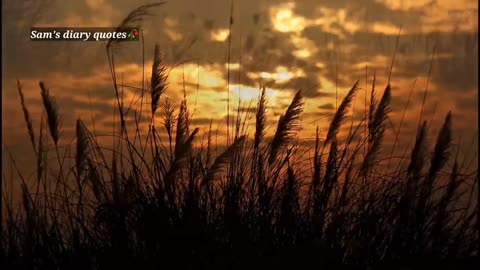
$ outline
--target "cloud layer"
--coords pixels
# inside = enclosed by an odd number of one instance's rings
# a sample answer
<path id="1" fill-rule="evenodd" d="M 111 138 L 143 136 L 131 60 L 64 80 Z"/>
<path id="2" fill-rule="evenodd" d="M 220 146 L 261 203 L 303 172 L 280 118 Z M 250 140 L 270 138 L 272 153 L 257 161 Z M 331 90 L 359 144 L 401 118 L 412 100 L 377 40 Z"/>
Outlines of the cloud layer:
<path id="1" fill-rule="evenodd" d="M 391 121 L 397 127 L 408 101 L 403 128 L 407 135 L 415 132 L 431 66 L 431 71 L 426 103 L 425 119 L 434 119 L 433 127 L 439 124 L 447 111 L 453 110 L 455 131 L 467 137 L 477 129 L 478 113 L 478 3 L 474 1 L 447 1 L 380 1 L 375 0 L 353 1 L 281 1 L 251 0 L 233 1 L 233 25 L 229 24 L 231 7 L 229 1 L 217 0 L 200 1 L 179 0 L 170 2 L 155 10 L 155 15 L 146 19 L 143 24 L 145 40 L 145 77 L 149 76 L 154 44 L 159 43 L 167 66 L 171 67 L 169 86 L 165 96 L 177 102 L 186 91 L 190 105 L 195 107 L 197 120 L 192 123 L 206 129 L 212 120 L 221 123 L 226 117 L 226 98 L 243 99 L 243 111 L 249 111 L 247 104 L 255 105 L 260 84 L 275 80 L 269 89 L 269 104 L 274 120 L 288 104 L 295 90 L 302 89 L 307 99 L 303 131 L 306 137 L 313 136 L 317 123 L 323 129 L 327 129 L 330 118 L 341 99 L 357 79 L 362 87 L 355 101 L 355 119 L 359 120 L 363 114 L 373 75 L 377 76 L 377 91 L 380 95 L 386 85 L 400 27 L 401 31 L 392 74 L 393 98 Z M 114 94 L 103 43 L 42 42 L 29 42 L 28 35 L 30 26 L 116 26 L 128 12 L 146 1 L 81 0 L 71 1 L 42 0 L 30 7 L 13 0 L 4 2 L 6 12 L 2 24 L 4 62 L 2 88 L 4 124 L 3 134 L 5 143 L 22 152 L 27 138 L 15 85 L 16 77 L 23 82 L 25 95 L 38 127 L 41 109 L 38 81 L 43 79 L 57 98 L 62 111 L 65 135 L 71 135 L 76 117 L 95 118 L 96 128 L 111 132 L 113 118 Z M 117 54 L 117 76 L 125 85 L 125 100 L 135 100 L 139 93 L 134 87 L 141 87 L 143 67 L 142 43 L 122 47 Z M 230 26 L 232 30 L 230 58 L 231 64 L 227 64 Z"/>

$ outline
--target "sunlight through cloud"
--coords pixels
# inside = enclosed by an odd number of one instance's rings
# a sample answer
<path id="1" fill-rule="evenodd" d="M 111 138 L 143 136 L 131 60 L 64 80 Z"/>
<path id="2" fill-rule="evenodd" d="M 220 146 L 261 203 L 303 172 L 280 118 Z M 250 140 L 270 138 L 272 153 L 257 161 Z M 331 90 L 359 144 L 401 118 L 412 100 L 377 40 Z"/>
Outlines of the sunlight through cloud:
<path id="1" fill-rule="evenodd" d="M 293 14 L 292 10 L 295 6 L 295 2 L 291 2 L 280 6 L 275 6 L 270 9 L 270 13 L 272 22 L 274 29 L 280 32 L 296 32 L 303 31 L 306 26 L 306 19 L 300 16 Z"/>
<path id="2" fill-rule="evenodd" d="M 285 82 L 295 77 L 302 77 L 306 76 L 304 71 L 302 69 L 298 69 L 293 72 L 288 70 L 285 66 L 277 66 L 274 73 L 264 72 L 260 72 L 260 77 L 266 79 L 271 79 L 275 80 L 279 82 Z"/>
<path id="3" fill-rule="evenodd" d="M 210 38 L 214 41 L 222 42 L 226 41 L 229 35 L 229 30 L 227 29 L 218 29 L 211 32 L 210 33 Z"/>

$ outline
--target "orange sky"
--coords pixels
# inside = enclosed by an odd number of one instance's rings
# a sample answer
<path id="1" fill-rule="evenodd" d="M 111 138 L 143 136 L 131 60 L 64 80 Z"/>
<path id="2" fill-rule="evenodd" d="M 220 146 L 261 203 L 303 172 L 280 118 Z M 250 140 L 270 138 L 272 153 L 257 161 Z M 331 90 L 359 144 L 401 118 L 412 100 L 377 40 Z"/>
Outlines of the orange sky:
<path id="1" fill-rule="evenodd" d="M 436 50 L 424 117 L 432 121 L 431 137 L 435 135 L 447 112 L 452 109 L 455 138 L 470 142 L 478 128 L 478 1 L 412 1 L 368 0 L 356 1 L 336 0 L 320 2 L 316 0 L 295 1 L 235 0 L 230 69 L 230 88 L 227 87 L 227 66 L 229 1 L 217 0 L 200 1 L 190 0 L 172 1 L 155 10 L 155 16 L 147 18 L 143 24 L 145 39 L 147 81 L 150 75 L 154 44 L 159 43 L 168 67 L 185 62 L 171 69 L 166 97 L 178 102 L 183 95 L 183 81 L 184 77 L 190 109 L 196 113 L 192 124 L 206 131 L 211 119 L 221 130 L 226 115 L 227 97 L 231 98 L 231 110 L 235 112 L 239 97 L 245 109 L 256 104 L 260 82 L 276 80 L 267 90 L 267 94 L 272 131 L 280 113 L 286 108 L 296 90 L 302 89 L 306 97 L 301 138 L 312 139 L 317 124 L 324 135 L 336 106 L 356 80 L 360 80 L 361 89 L 355 101 L 355 122 L 364 114 L 365 87 L 370 88 L 373 72 L 377 74 L 378 100 L 385 87 L 400 25 L 402 29 L 392 76 L 392 123 L 397 128 L 412 85 L 416 82 L 402 131 L 406 143 L 413 139 L 418 120 L 434 45 Z M 44 80 L 58 100 L 62 116 L 63 142 L 72 142 L 76 118 L 81 117 L 92 128 L 90 119 L 93 114 L 97 131 L 103 134 L 112 134 L 113 90 L 103 43 L 63 42 L 30 42 L 28 33 L 31 26 L 115 26 L 132 9 L 149 1 L 77 0 L 71 1 L 41 0 L 29 8 L 14 0 L 7 0 L 4 4 L 3 41 L 2 52 L 4 56 L 2 78 L 3 144 L 8 146 L 18 160 L 28 162 L 31 151 L 16 88 L 16 77 L 22 81 L 27 104 L 30 108 L 35 126 L 38 130 L 41 107 L 38 80 Z M 117 76 L 124 84 L 140 87 L 142 75 L 142 50 L 141 42 L 124 46 L 117 56 Z M 137 91 L 125 89 L 124 97 L 128 101 L 139 95 Z M 364 84 L 367 66 L 368 85 Z M 390 129 L 386 136 L 393 136 Z"/>

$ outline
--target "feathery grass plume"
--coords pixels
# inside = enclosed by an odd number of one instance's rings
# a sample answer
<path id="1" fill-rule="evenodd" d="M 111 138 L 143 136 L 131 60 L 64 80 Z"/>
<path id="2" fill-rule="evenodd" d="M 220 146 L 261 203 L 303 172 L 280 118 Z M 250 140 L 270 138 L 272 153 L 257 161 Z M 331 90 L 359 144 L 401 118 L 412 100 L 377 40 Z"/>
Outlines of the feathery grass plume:
<path id="1" fill-rule="evenodd" d="M 439 201 L 436 207 L 434 222 L 432 233 L 434 235 L 433 239 L 438 241 L 441 237 L 442 231 L 442 227 L 444 227 L 448 218 L 448 208 L 455 194 L 459 187 L 460 183 L 458 180 L 459 173 L 458 168 L 458 164 L 457 160 L 455 160 L 450 176 L 450 178 L 445 192 Z M 436 242 L 433 246 L 439 246 L 441 243 Z"/>
<path id="2" fill-rule="evenodd" d="M 254 146 L 257 151 L 261 142 L 263 138 L 265 132 L 266 112 L 266 103 L 265 94 L 266 90 L 264 86 L 261 93 L 260 99 L 258 103 L 256 115 L 256 126 L 254 140 Z"/>
<path id="3" fill-rule="evenodd" d="M 384 122 L 387 118 L 391 110 L 389 106 L 390 105 L 391 97 L 391 88 L 390 84 L 388 84 L 385 89 L 384 93 L 375 111 L 372 124 L 371 123 L 372 135 L 371 137 L 373 142 L 378 136 L 383 136 L 384 128 Z"/>
<path id="4" fill-rule="evenodd" d="M 26 123 L 31 143 L 35 152 L 37 152 L 37 148 L 36 148 L 34 131 L 31 117 L 28 109 L 26 106 L 24 96 L 22 89 L 22 86 L 19 80 L 17 80 L 17 87 L 19 94 L 22 108 L 24 116 L 24 119 Z"/>
<path id="5" fill-rule="evenodd" d="M 445 121 L 438 135 L 434 150 L 428 175 L 429 178 L 433 178 L 437 176 L 436 175 L 443 167 L 448 160 L 449 156 L 449 151 L 451 143 L 452 135 L 451 119 L 452 115 L 449 111 L 446 117 Z"/>
<path id="6" fill-rule="evenodd" d="M 416 199 L 417 192 L 416 189 L 420 181 L 423 169 L 424 168 L 425 156 L 427 149 L 427 121 L 424 121 L 416 136 L 415 144 L 412 150 L 410 158 L 410 162 L 407 168 L 407 180 L 404 193 L 402 195 L 400 200 L 399 209 L 400 213 L 399 226 L 403 226 L 408 225 L 409 220 L 409 216 L 411 209 L 412 204 Z"/>
<path id="7" fill-rule="evenodd" d="M 41 94 L 44 106 L 47 116 L 47 121 L 51 136 L 56 146 L 59 140 L 60 134 L 60 119 L 58 111 L 58 107 L 54 97 L 50 95 L 49 90 L 45 85 L 44 82 L 40 81 L 39 84 L 41 90 Z"/>
<path id="8" fill-rule="evenodd" d="M 82 175 L 86 168 L 89 148 L 89 140 L 88 135 L 86 131 L 86 128 L 83 123 L 81 119 L 77 119 L 76 130 L 76 158 L 75 158 L 78 177 L 81 178 Z"/>
<path id="9" fill-rule="evenodd" d="M 212 128 L 213 120 L 211 119 L 210 121 L 208 133 L 207 138 L 207 147 L 206 154 L 205 165 L 208 167 L 210 163 L 211 159 L 212 143 Z"/>
<path id="10" fill-rule="evenodd" d="M 339 130 L 347 112 L 348 107 L 349 108 L 352 101 L 358 88 L 359 81 L 357 81 L 350 90 L 338 108 L 330 124 L 324 144 L 325 146 L 332 138 L 336 137 L 337 134 Z"/>
<path id="11" fill-rule="evenodd" d="M 428 173 L 420 190 L 419 200 L 417 204 L 418 214 L 416 215 L 422 216 L 424 215 L 425 207 L 427 206 L 427 202 L 429 201 L 437 174 L 444 166 L 448 160 L 452 134 L 451 133 L 451 112 L 448 112 L 443 125 L 438 135 L 433 154 L 430 163 L 430 167 Z"/>
<path id="12" fill-rule="evenodd" d="M 173 129 L 176 122 L 176 119 L 174 114 L 175 112 L 175 107 L 172 102 L 168 99 L 166 99 L 164 103 L 164 106 L 160 107 L 162 108 L 162 117 L 164 121 L 164 126 L 168 134 L 173 135 Z"/>
<path id="13" fill-rule="evenodd" d="M 185 140 L 181 145 L 176 146 L 176 150 L 174 159 L 166 176 L 167 180 L 171 180 L 172 177 L 181 169 L 189 151 L 191 150 L 193 140 L 199 131 L 199 128 L 196 128 Z"/>
<path id="14" fill-rule="evenodd" d="M 203 181 L 203 185 L 209 183 L 213 180 L 217 173 L 221 172 L 227 164 L 231 161 L 234 156 L 241 148 L 246 139 L 246 135 L 241 135 L 243 136 L 238 137 L 227 149 L 219 155 L 217 157 L 213 163 L 209 168 L 205 176 Z"/>
<path id="15" fill-rule="evenodd" d="M 168 137 L 169 141 L 170 156 L 173 156 L 172 147 L 173 129 L 175 125 L 176 121 L 175 114 L 175 108 L 171 101 L 168 99 L 166 99 L 163 106 L 161 107 L 162 109 L 162 117 L 164 121 L 163 124 L 167 132 Z"/>
<path id="16" fill-rule="evenodd" d="M 171 206 L 174 206 L 175 200 L 175 190 L 174 192 L 175 184 L 175 180 L 178 176 L 178 172 L 182 169 L 185 163 L 187 156 L 191 149 L 193 140 L 200 129 L 196 128 L 182 143 L 181 145 L 176 145 L 175 148 L 176 150 L 174 159 L 170 167 L 165 176 L 165 190 L 167 194 L 168 199 Z"/>
<path id="17" fill-rule="evenodd" d="M 42 182 L 41 181 L 44 170 L 44 165 L 45 167 L 43 156 L 44 158 L 44 139 L 43 135 L 44 125 L 44 119 L 42 115 L 40 123 L 40 128 L 39 132 L 40 132 L 38 140 L 38 144 L 37 161 L 37 175 L 38 183 Z"/>
<path id="18" fill-rule="evenodd" d="M 406 246 L 408 246 L 411 240 L 407 235 L 411 234 L 412 225 L 413 225 L 412 215 L 413 207 L 416 202 L 417 190 L 421 177 L 424 164 L 424 160 L 427 149 L 427 121 L 424 121 L 416 136 L 416 140 L 410 156 L 410 162 L 407 168 L 406 175 L 407 178 L 404 190 L 400 197 L 397 209 L 398 217 L 395 228 L 393 240 L 395 246 L 401 250 L 401 252 L 406 252 Z"/>
<path id="19" fill-rule="evenodd" d="M 375 112 L 377 104 L 376 99 L 376 91 L 375 87 L 376 79 L 376 75 L 374 72 L 374 75 L 372 85 L 371 95 L 370 100 L 370 104 L 368 114 L 368 123 L 369 139 L 369 143 L 371 142 L 370 139 L 372 136 L 372 127 L 374 119 Z"/>
<path id="20" fill-rule="evenodd" d="M 426 129 L 427 123 L 426 120 L 418 131 L 414 147 L 412 150 L 409 165 L 407 169 L 407 174 L 415 179 L 419 178 L 423 169 L 424 163 L 424 157 L 427 149 L 426 142 Z"/>
<path id="21" fill-rule="evenodd" d="M 303 111 L 303 106 L 304 102 L 300 89 L 295 95 L 291 103 L 287 109 L 284 115 L 281 115 L 279 119 L 277 128 L 273 138 L 270 144 L 269 163 L 273 164 L 276 159 L 281 147 L 285 146 L 291 139 L 291 137 L 298 125 L 301 115 Z"/>
<path id="22" fill-rule="evenodd" d="M 175 148 L 174 154 L 177 155 L 181 155 L 182 148 L 184 144 L 185 140 L 188 135 L 188 118 L 187 120 L 188 113 L 187 104 L 185 98 L 181 103 L 178 116 L 177 118 L 177 122 Z"/>
<path id="23" fill-rule="evenodd" d="M 379 152 L 380 152 L 381 144 L 384 136 L 385 126 L 385 121 L 387 120 L 390 109 L 389 105 L 391 100 L 391 89 L 390 84 L 388 84 L 380 101 L 374 115 L 373 121 L 371 127 L 371 137 L 369 138 L 372 144 L 370 145 L 362 165 L 361 170 L 362 175 L 366 176 L 370 169 L 373 167 Z"/>
<path id="24" fill-rule="evenodd" d="M 86 178 L 90 180 L 90 181 L 94 197 L 100 205 L 105 202 L 109 200 L 108 198 L 106 189 L 102 182 L 98 171 L 94 163 L 91 159 L 87 159 L 88 177 Z"/>
<path id="25" fill-rule="evenodd" d="M 139 23 L 143 20 L 143 18 L 147 16 L 151 16 L 150 10 L 155 7 L 157 7 L 166 3 L 167 2 L 156 2 L 158 3 L 154 3 L 143 5 L 135 9 L 128 14 L 117 27 L 116 30 L 120 30 L 131 27 L 137 27 Z M 106 47 L 108 49 L 112 46 L 117 44 L 121 41 L 115 39 L 112 37 L 107 43 Z"/>
<path id="26" fill-rule="evenodd" d="M 363 162 L 360 171 L 362 176 L 367 176 L 368 172 L 370 172 L 370 169 L 375 167 L 375 165 L 376 159 L 381 149 L 382 137 L 378 136 L 374 138 L 376 138 L 369 147 L 369 148 Z"/>
<path id="27" fill-rule="evenodd" d="M 337 139 L 334 137 L 332 140 L 330 148 L 329 155 L 327 159 L 327 163 L 325 171 L 325 175 L 321 192 L 322 201 L 320 202 L 324 205 L 328 204 L 328 200 L 338 179 L 337 156 L 338 149 L 337 144 Z"/>
<path id="28" fill-rule="evenodd" d="M 313 186 L 314 198 L 316 197 L 318 187 L 319 187 L 321 175 L 321 162 L 320 147 L 320 143 L 319 128 L 317 124 L 316 131 L 314 153 L 313 166 L 314 166 L 312 186 Z"/>
<path id="29" fill-rule="evenodd" d="M 430 168 L 426 177 L 420 188 L 418 199 L 416 206 L 416 211 L 417 229 L 416 233 L 419 240 L 422 244 L 425 239 L 427 233 L 424 228 L 425 222 L 431 217 L 432 211 L 431 205 L 432 194 L 434 187 L 434 183 L 438 172 L 441 170 L 448 160 L 449 156 L 449 150 L 451 142 L 451 112 L 449 112 L 446 117 L 443 125 L 439 133 L 431 160 Z"/>
<path id="30" fill-rule="evenodd" d="M 166 110 L 170 115 L 163 125 L 172 138 L 171 147 L 177 146 L 176 153 L 162 142 L 159 128 L 151 124 L 145 143 L 132 143 L 125 131 L 104 147 L 87 128 L 86 123 L 77 120 L 77 131 L 86 132 L 76 138 L 88 137 L 88 147 L 78 146 L 89 153 L 78 155 L 68 142 L 59 141 L 55 148 L 65 149 L 63 160 L 74 162 L 65 170 L 47 170 L 49 132 L 47 126 L 47 115 L 41 117 L 37 158 L 44 163 L 36 166 L 42 181 L 32 188 L 25 186 L 24 168 L 18 168 L 11 156 L 11 179 L 16 181 L 15 168 L 20 179 L 19 200 L 13 200 L 15 188 L 5 181 L 10 193 L 2 194 L 6 204 L 7 220 L 0 248 L 6 251 L 7 268 L 14 263 L 26 261 L 27 268 L 54 268 L 111 269 L 134 268 L 141 261 L 142 268 L 157 268 L 161 266 L 185 269 L 197 264 L 213 270 L 239 259 L 260 259 L 259 265 L 295 266 L 304 270 L 304 262 L 320 261 L 327 268 L 331 268 L 388 269 L 390 259 L 403 262 L 413 257 L 423 259 L 427 255 L 442 264 L 445 257 L 454 259 L 477 255 L 480 220 L 474 224 L 478 209 L 475 198 L 478 181 L 478 170 L 470 165 L 467 153 L 464 168 L 455 162 L 452 172 L 445 172 L 447 165 L 439 161 L 431 161 L 439 167 L 431 196 L 419 196 L 428 176 L 426 137 L 428 125 L 417 131 L 416 146 L 406 150 L 410 161 L 400 162 L 394 174 L 383 170 L 383 161 L 376 157 L 372 163 L 367 177 L 358 177 L 363 160 L 355 162 L 357 151 L 366 150 L 356 159 L 364 159 L 368 149 L 378 149 L 383 136 L 387 136 L 384 106 L 378 106 L 381 95 L 377 90 L 377 100 L 373 100 L 375 107 L 368 112 L 370 93 L 366 93 L 365 113 L 357 128 L 365 131 L 365 138 L 357 138 L 352 124 L 346 142 L 340 145 L 344 122 L 330 135 L 328 144 L 324 143 L 318 127 L 315 138 L 315 154 L 309 157 L 312 146 L 307 140 L 296 146 L 291 142 L 280 149 L 272 166 L 263 166 L 269 161 L 270 141 L 266 140 L 267 109 L 259 95 L 256 141 L 247 142 L 247 136 L 228 142 L 219 155 L 214 153 L 221 143 L 212 142 L 212 122 L 209 129 L 207 151 L 202 143 L 198 151 L 192 150 L 199 131 L 189 132 L 186 103 L 176 139 L 178 109 L 164 104 L 165 96 L 160 97 L 156 112 Z M 70 186 L 82 159 L 87 163 L 82 177 L 88 186 L 88 192 Z M 132 157 L 124 154 L 126 143 L 142 166 L 136 165 Z M 119 110 L 123 108 L 123 103 L 113 75 Z M 64 176 L 58 186 L 47 177 Z M 446 187 L 440 187 L 440 178 L 450 173 L 450 180 L 446 177 Z M 471 181 L 475 181 L 468 195 L 462 192 Z M 274 252 L 274 258 L 265 262 L 263 255 Z M 235 136 L 245 134 L 237 123 Z M 77 156 L 78 162 L 69 159 L 70 151 Z M 418 204 L 419 198 L 429 198 L 424 205 Z M 141 117 L 135 114 L 138 131 Z M 86 260 L 87 264 L 79 264 L 78 259 Z M 230 254 L 217 260 L 225 251 Z M 254 261 L 244 260 L 248 267 Z M 56 191 L 64 183 L 65 190 Z M 186 258 L 178 261 L 178 253 Z M 38 188 L 42 183 L 44 187 L 43 193 Z M 145 149 L 151 146 L 151 156 Z M 392 133 L 398 136 L 400 128 Z M 255 146 L 259 154 L 255 159 Z M 2 150 L 9 152 L 6 144 Z M 2 178 L 9 178 L 5 171 Z M 312 161 L 313 171 L 308 166 Z"/>
<path id="31" fill-rule="evenodd" d="M 261 155 L 264 153 L 260 150 L 260 145 L 263 139 L 265 134 L 266 112 L 266 99 L 265 97 L 266 87 L 264 86 L 261 93 L 260 98 L 258 102 L 257 107 L 255 119 L 256 119 L 255 125 L 254 144 L 252 164 L 252 181 L 250 191 L 253 198 L 254 189 L 257 184 L 259 185 L 259 192 L 263 192 L 263 166 L 264 162 Z"/>
<path id="32" fill-rule="evenodd" d="M 167 73 L 167 69 L 162 63 L 162 59 L 158 43 L 156 44 L 154 54 L 154 60 L 152 65 L 151 86 L 151 107 L 152 115 L 154 115 L 159 105 L 160 96 L 164 93 L 167 87 L 167 79 L 168 75 Z"/>
<path id="33" fill-rule="evenodd" d="M 338 179 L 337 156 L 337 141 L 335 137 L 334 137 L 330 146 L 329 157 L 328 155 L 324 178 L 323 179 L 323 185 L 316 190 L 314 190 L 313 213 L 313 221 L 315 228 L 316 234 L 321 238 L 323 234 L 323 229 L 325 224 L 325 220 L 326 210 L 328 207 L 328 202 L 335 184 Z"/>

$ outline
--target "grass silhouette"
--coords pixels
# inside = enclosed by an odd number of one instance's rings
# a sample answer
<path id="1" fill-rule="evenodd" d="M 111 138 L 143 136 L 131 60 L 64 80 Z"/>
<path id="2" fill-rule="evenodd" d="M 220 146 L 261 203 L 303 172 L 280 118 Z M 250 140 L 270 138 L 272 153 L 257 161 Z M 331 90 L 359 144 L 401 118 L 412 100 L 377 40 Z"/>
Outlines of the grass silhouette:
<path id="1" fill-rule="evenodd" d="M 167 83 L 168 69 L 163 65 L 159 47 L 155 47 L 151 84 L 149 88 L 151 107 L 149 130 L 143 134 L 139 128 L 142 109 L 125 106 L 116 80 L 112 49 L 116 44 L 108 42 L 107 49 L 116 97 L 120 133 L 111 149 L 101 146 L 96 135 L 81 120 L 77 119 L 74 167 L 66 167 L 66 155 L 61 154 L 61 132 L 60 109 L 44 82 L 39 82 L 45 113 L 37 134 L 34 129 L 19 81 L 18 88 L 27 128 L 37 162 L 37 180 L 33 188 L 28 186 L 19 168 L 14 165 L 22 181 L 22 205 L 20 209 L 4 198 L 5 210 L 1 244 L 4 269 L 240 269 L 251 268 L 278 269 L 315 267 L 329 269 L 392 269 L 398 265 L 444 269 L 458 267 L 478 254 L 478 202 L 472 197 L 474 187 L 478 184 L 478 168 L 461 168 L 452 146 L 453 122 L 449 112 L 433 146 L 427 138 L 427 121 L 421 124 L 416 135 L 415 145 L 404 158 L 408 165 L 385 170 L 379 156 L 385 136 L 386 121 L 390 112 L 391 88 L 388 83 L 378 103 L 372 96 L 367 117 L 351 129 L 344 140 L 338 136 L 359 84 L 355 83 L 338 107 L 325 138 L 321 138 L 317 128 L 315 142 L 311 146 L 314 153 L 307 171 L 295 158 L 299 146 L 295 133 L 300 124 L 305 101 L 300 90 L 296 93 L 287 109 L 279 118 L 272 138 L 266 136 L 267 100 L 264 87 L 255 110 L 255 131 L 252 139 L 244 129 L 246 119 L 239 110 L 233 125 L 226 123 L 232 138 L 219 154 L 214 151 L 211 127 L 205 140 L 199 138 L 200 129 L 190 129 L 191 116 L 185 99 L 181 103 L 177 113 L 173 104 L 162 96 L 169 91 Z M 48 164 L 49 145 L 47 131 L 53 143 L 58 164 Z M 127 124 L 126 110 L 136 111 L 134 130 Z M 135 22 L 148 11 L 149 7 L 140 8 L 141 14 L 129 16 L 122 24 L 128 24 L 128 18 L 135 18 Z M 157 126 L 154 117 L 161 114 L 163 126 Z M 462 186 L 471 186 L 472 192 L 463 193 Z M 161 141 L 161 131 L 167 134 L 168 142 Z M 46 174 L 52 168 L 56 168 L 57 175 Z M 393 153 L 386 161 L 394 160 Z M 361 134 L 369 134 L 364 141 Z"/>

